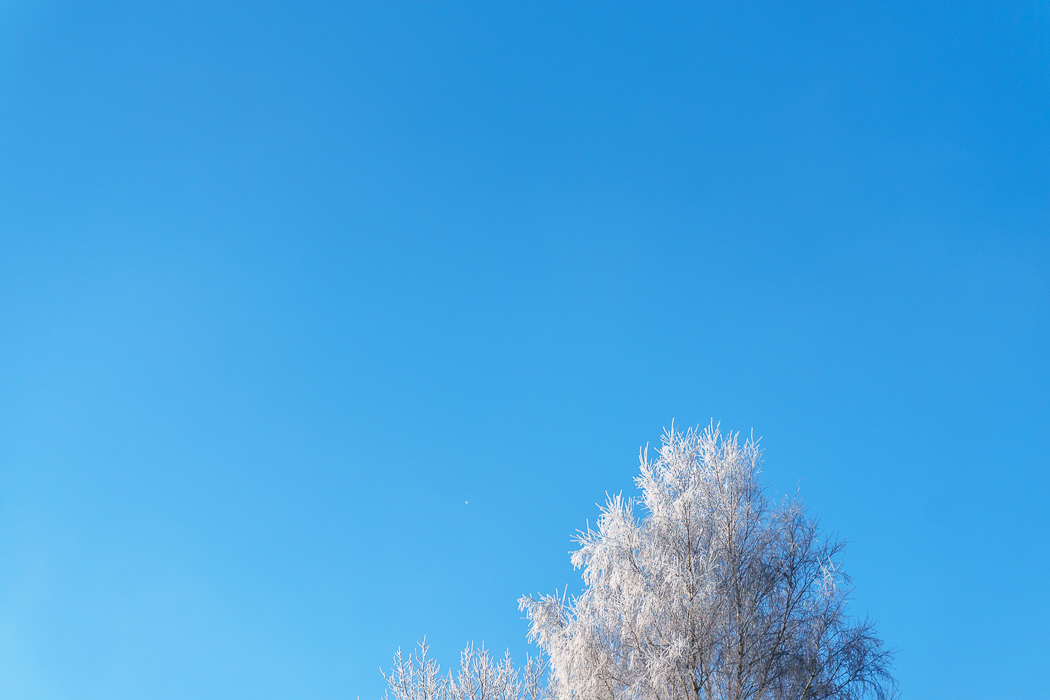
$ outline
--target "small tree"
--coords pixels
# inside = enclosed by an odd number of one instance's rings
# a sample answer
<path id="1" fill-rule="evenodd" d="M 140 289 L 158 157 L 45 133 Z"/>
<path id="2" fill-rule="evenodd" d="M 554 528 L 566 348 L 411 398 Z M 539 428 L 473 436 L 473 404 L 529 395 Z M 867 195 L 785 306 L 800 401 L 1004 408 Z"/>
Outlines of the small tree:
<path id="1" fill-rule="evenodd" d="M 502 659 L 495 659 L 483 646 L 477 650 L 472 643 L 461 652 L 461 669 L 455 677 L 450 671 L 442 675 L 439 665 L 428 656 L 429 647 L 425 640 L 419 644 L 419 655 L 410 654 L 406 659 L 399 648 L 395 655 L 395 664 L 389 675 L 383 672 L 388 687 L 385 700 L 393 696 L 394 700 L 549 700 L 547 683 L 545 678 L 546 664 L 542 659 L 527 657 L 525 666 L 520 670 L 515 669 L 508 651 Z"/>
<path id="2" fill-rule="evenodd" d="M 837 559 L 845 543 L 823 538 L 797 497 L 771 504 L 757 480 L 760 451 L 752 439 L 740 446 L 736 435 L 721 436 L 717 427 L 677 432 L 673 428 L 665 433 L 655 462 L 641 453 L 640 500 L 609 497 L 595 529 L 580 533 L 572 564 L 583 569 L 585 592 L 567 602 L 563 596 L 523 597 L 518 603 L 530 619 L 530 636 L 550 657 L 552 690 L 559 700 L 846 700 L 868 696 L 886 698 L 896 691 L 889 669 L 891 655 L 876 635 L 871 622 L 851 620 L 846 611 L 849 581 Z M 640 520 L 634 513 L 639 504 L 645 511 Z"/>

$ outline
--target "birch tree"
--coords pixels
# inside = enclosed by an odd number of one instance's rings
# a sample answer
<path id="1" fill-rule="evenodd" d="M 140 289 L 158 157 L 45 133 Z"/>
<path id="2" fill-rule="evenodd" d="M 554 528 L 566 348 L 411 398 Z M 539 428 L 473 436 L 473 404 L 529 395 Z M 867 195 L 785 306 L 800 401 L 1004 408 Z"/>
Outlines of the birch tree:
<path id="1" fill-rule="evenodd" d="M 519 605 L 530 621 L 529 637 L 549 656 L 551 691 L 558 700 L 853 700 L 864 697 L 887 698 L 897 690 L 890 673 L 891 657 L 868 620 L 856 620 L 846 613 L 850 582 L 838 559 L 844 543 L 823 537 L 798 496 L 771 502 L 758 482 L 760 451 L 755 441 L 722 434 L 713 425 L 705 430 L 666 431 L 654 460 L 640 453 L 639 498 L 609 497 L 595 528 L 581 532 L 571 561 L 583 573 L 584 592 L 570 599 L 555 595 L 520 598 Z"/>

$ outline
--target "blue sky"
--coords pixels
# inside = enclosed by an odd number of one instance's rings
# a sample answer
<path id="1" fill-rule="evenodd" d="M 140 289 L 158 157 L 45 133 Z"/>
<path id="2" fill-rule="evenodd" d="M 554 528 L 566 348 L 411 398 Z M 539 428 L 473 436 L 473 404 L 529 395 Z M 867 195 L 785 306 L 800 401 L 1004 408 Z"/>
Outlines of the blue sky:
<path id="1" fill-rule="evenodd" d="M 528 647 L 516 597 L 581 584 L 568 562 L 572 534 L 595 516 L 605 493 L 631 489 L 639 449 L 670 424 L 708 423 L 763 436 L 769 487 L 782 493 L 800 486 L 826 530 L 846 537 L 856 613 L 871 615 L 898 654 L 897 672 L 906 698 L 1034 697 L 1045 692 L 1050 580 L 1046 499 L 1050 476 L 1050 18 L 1045 3 L 802 4 L 398 3 L 90 4 L 0 3 L 0 695 L 10 698 L 380 698 L 393 651 L 426 636 L 446 665 L 470 639 L 523 657 Z"/>

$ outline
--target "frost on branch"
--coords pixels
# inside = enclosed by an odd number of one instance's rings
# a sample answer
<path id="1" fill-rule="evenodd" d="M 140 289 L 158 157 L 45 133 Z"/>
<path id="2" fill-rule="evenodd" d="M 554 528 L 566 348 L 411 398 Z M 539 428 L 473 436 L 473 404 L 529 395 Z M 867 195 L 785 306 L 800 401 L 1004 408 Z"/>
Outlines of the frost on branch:
<path id="1" fill-rule="evenodd" d="M 425 640 L 419 644 L 419 655 L 410 654 L 406 659 L 399 648 L 395 655 L 395 664 L 389 675 L 383 672 L 388 687 L 383 700 L 414 700 L 548 700 L 545 662 L 528 656 L 525 665 L 519 672 L 514 667 L 508 651 L 502 659 L 496 660 L 483 646 L 476 650 L 472 643 L 461 652 L 461 669 L 454 677 L 451 671 L 442 675 L 438 664 L 428 656 L 429 647 Z"/>
<path id="2" fill-rule="evenodd" d="M 666 432 L 655 461 L 641 454 L 640 499 L 608 498 L 595 529 L 580 534 L 572 562 L 583 571 L 584 593 L 568 601 L 556 596 L 524 597 L 518 603 L 530 618 L 530 637 L 549 655 L 551 692 L 560 700 L 849 700 L 865 697 L 888 698 L 896 693 L 889 666 L 891 658 L 869 622 L 850 619 L 846 610 L 849 581 L 837 560 L 844 543 L 823 538 L 798 497 L 770 503 L 757 480 L 760 451 L 752 439 L 740 445 L 736 435 L 722 436 L 717 427 L 677 432 Z"/>

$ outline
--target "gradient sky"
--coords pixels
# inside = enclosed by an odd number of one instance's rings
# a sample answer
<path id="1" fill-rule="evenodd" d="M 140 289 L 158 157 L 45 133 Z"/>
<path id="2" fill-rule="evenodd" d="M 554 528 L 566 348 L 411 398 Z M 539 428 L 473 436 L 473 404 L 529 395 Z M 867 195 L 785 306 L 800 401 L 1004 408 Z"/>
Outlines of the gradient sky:
<path id="1" fill-rule="evenodd" d="M 528 647 L 516 597 L 581 584 L 568 559 L 572 533 L 594 519 L 605 492 L 631 491 L 639 447 L 658 440 L 664 426 L 708 424 L 763 436 L 766 481 L 775 492 L 800 488 L 827 531 L 846 537 L 855 613 L 870 615 L 893 648 L 904 697 L 963 699 L 1044 696 L 1050 614 L 1050 17 L 1047 3 L 427 3 L 75 3 L 0 2 L 0 697 L 38 699 L 224 698 L 380 698 L 393 652 L 426 636 L 446 666 L 469 639 L 523 657 Z"/>

